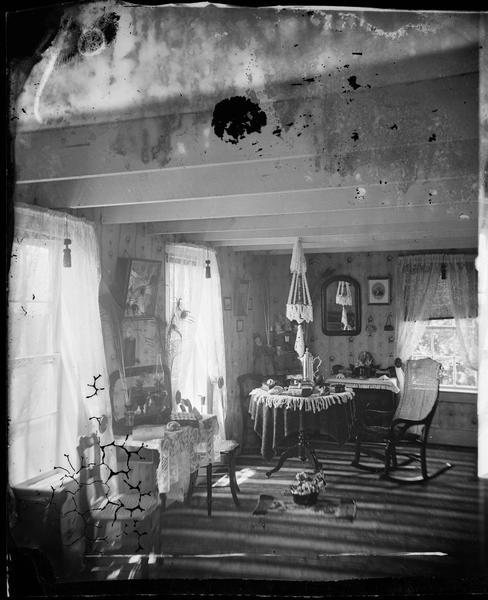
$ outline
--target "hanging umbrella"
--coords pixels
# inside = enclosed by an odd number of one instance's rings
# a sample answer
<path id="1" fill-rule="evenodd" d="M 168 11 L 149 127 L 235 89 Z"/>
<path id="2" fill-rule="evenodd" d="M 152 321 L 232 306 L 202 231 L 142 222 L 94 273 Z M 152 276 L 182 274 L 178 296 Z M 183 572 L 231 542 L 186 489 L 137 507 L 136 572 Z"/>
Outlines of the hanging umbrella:
<path id="1" fill-rule="evenodd" d="M 301 358 L 304 354 L 305 350 L 302 322 L 313 322 L 313 311 L 311 298 L 306 277 L 306 262 L 301 242 L 298 238 L 294 246 L 290 267 L 292 278 L 286 309 L 286 316 L 291 321 L 296 321 L 298 324 L 298 328 L 295 346 L 295 350 Z"/>

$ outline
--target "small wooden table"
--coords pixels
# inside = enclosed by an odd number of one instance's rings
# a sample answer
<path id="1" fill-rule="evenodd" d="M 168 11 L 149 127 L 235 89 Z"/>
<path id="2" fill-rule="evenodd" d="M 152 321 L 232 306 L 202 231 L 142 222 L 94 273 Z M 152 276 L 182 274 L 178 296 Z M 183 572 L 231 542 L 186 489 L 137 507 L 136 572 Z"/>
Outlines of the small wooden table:
<path id="1" fill-rule="evenodd" d="M 275 393 L 259 388 L 250 391 L 250 402 L 249 411 L 253 421 L 260 407 L 269 408 L 281 408 L 287 410 L 298 411 L 299 420 L 297 444 L 287 448 L 281 453 L 277 465 L 265 474 L 268 478 L 282 467 L 287 458 L 296 455 L 303 461 L 309 456 L 313 463 L 316 472 L 322 468 L 310 441 L 306 436 L 305 427 L 305 413 L 317 413 L 327 410 L 330 406 L 347 403 L 354 398 L 354 392 L 350 389 L 340 393 L 324 395 L 314 394 L 308 397 L 302 397 L 292 396 L 284 393 Z"/>
<path id="2" fill-rule="evenodd" d="M 168 431 L 165 425 L 136 427 L 128 437 L 116 436 L 117 444 L 123 443 L 125 447 L 130 448 L 142 447 L 158 452 L 159 457 L 156 476 L 159 495 L 164 506 L 168 495 L 172 500 L 184 501 L 184 496 L 190 486 L 190 475 L 201 467 L 217 462 L 220 457 L 220 453 L 217 441 L 219 427 L 216 415 L 205 415 L 198 423 L 198 427 L 188 426 L 183 426 L 177 431 Z"/>

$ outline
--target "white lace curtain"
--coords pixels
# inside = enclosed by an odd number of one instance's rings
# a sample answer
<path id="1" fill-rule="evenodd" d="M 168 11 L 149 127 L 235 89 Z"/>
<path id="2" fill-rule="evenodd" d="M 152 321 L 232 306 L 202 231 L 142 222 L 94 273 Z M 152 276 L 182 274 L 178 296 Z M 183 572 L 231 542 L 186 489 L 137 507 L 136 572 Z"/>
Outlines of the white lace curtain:
<path id="1" fill-rule="evenodd" d="M 476 325 L 473 329 L 473 321 L 477 316 L 477 275 L 474 263 L 475 257 L 470 255 L 451 255 L 433 254 L 431 255 L 415 255 L 400 257 L 397 264 L 397 270 L 395 279 L 397 304 L 396 319 L 397 343 L 397 355 L 404 361 L 410 358 L 424 333 L 433 309 L 441 272 L 441 266 L 445 264 L 445 269 L 451 314 L 455 319 L 457 335 L 466 365 L 477 370 L 478 345 Z"/>
<path id="2" fill-rule="evenodd" d="M 227 409 L 227 398 L 223 320 L 220 277 L 215 251 L 211 249 L 179 244 L 166 244 L 166 275 L 167 297 L 166 306 L 168 329 L 167 339 L 168 343 L 169 364 L 172 374 L 172 385 L 173 395 L 179 389 L 183 398 L 187 398 L 198 407 L 198 396 L 206 396 L 205 409 L 217 415 L 220 431 L 223 436 Z M 211 278 L 205 278 L 206 260 L 210 260 Z"/>
<path id="3" fill-rule="evenodd" d="M 69 467 L 66 456 L 76 468 L 76 448 L 80 434 L 98 430 L 99 418 L 110 413 L 105 360 L 98 303 L 98 289 L 100 277 L 98 246 L 93 225 L 63 213 L 18 204 L 15 208 L 14 238 L 9 279 L 9 329 L 8 334 L 9 350 L 9 482 L 13 484 L 50 470 L 55 466 Z M 64 237 L 71 239 L 71 268 L 63 266 Z M 111 436 L 110 418 L 108 420 L 107 439 Z"/>

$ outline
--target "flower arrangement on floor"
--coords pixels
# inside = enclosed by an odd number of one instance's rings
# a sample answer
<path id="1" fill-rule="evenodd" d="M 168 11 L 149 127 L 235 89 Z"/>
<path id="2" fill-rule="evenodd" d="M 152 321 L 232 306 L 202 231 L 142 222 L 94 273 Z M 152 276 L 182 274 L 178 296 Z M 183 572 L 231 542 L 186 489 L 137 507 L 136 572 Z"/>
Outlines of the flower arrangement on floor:
<path id="1" fill-rule="evenodd" d="M 298 483 L 290 485 L 290 489 L 294 502 L 298 504 L 309 506 L 316 503 L 320 490 L 326 486 L 325 475 L 324 471 L 319 471 L 315 473 L 300 472 L 296 474 L 296 479 Z"/>

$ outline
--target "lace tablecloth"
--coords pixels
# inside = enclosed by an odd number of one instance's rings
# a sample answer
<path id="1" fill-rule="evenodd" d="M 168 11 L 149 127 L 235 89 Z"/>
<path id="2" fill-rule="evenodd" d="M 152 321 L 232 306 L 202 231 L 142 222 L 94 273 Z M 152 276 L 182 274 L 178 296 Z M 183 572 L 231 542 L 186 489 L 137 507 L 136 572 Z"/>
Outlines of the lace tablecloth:
<path id="1" fill-rule="evenodd" d="M 350 438 L 353 419 L 354 404 L 353 400 L 355 395 L 353 391 L 349 389 L 344 392 L 322 396 L 317 394 L 307 397 L 296 397 L 280 393 L 271 393 L 261 388 L 256 388 L 250 392 L 249 412 L 252 420 L 254 430 L 261 439 L 261 454 L 266 460 L 270 460 L 287 437 L 298 431 L 300 413 L 303 418 L 305 429 L 310 430 L 319 430 L 326 429 L 325 433 L 330 434 L 340 445 Z"/>
<path id="2" fill-rule="evenodd" d="M 289 410 L 302 410 L 315 413 L 328 409 L 332 404 L 342 404 L 347 402 L 354 397 L 354 392 L 349 389 L 344 392 L 325 395 L 313 394 L 307 397 L 300 397 L 288 395 L 285 393 L 279 394 L 264 390 L 261 388 L 256 388 L 250 392 L 251 400 L 249 411 L 254 419 L 255 407 L 259 404 L 264 404 L 271 408 L 285 408 Z"/>
<path id="3" fill-rule="evenodd" d="M 198 423 L 198 427 L 185 426 L 178 430 L 171 432 L 167 430 L 166 426 L 143 426 L 135 428 L 127 440 L 126 446 L 137 446 L 159 451 L 159 461 L 157 469 L 157 482 L 159 494 L 166 494 L 166 500 L 183 501 L 185 494 L 188 490 L 190 482 L 190 474 L 199 468 L 219 460 L 220 456 L 218 440 L 219 427 L 216 415 L 206 415 Z"/>

